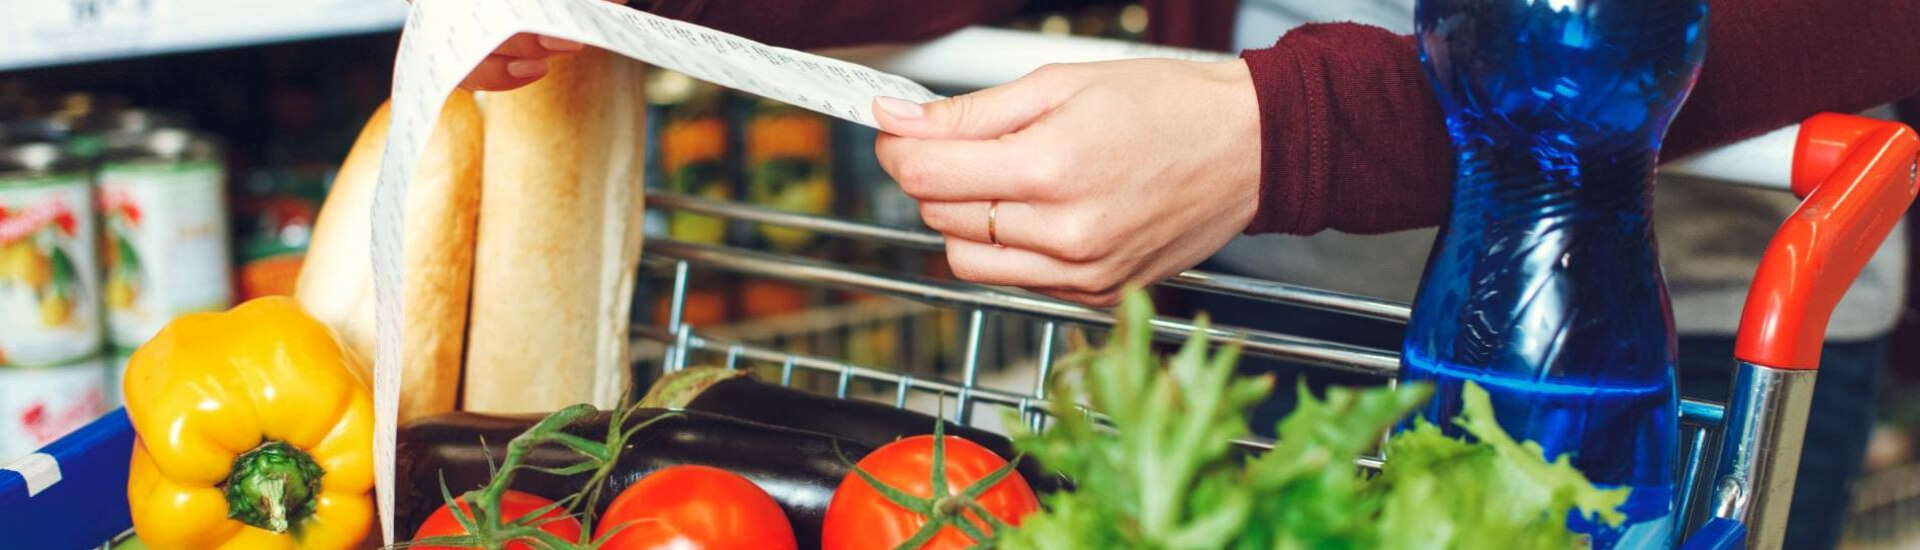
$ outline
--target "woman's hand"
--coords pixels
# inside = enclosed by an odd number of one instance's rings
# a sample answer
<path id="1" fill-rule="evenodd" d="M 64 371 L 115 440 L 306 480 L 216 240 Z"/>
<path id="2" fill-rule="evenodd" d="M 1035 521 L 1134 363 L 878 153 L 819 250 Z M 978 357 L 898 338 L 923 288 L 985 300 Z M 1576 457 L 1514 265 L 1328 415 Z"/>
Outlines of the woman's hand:
<path id="1" fill-rule="evenodd" d="M 463 80 L 460 87 L 476 91 L 501 91 L 515 89 L 533 83 L 546 75 L 550 69 L 549 58 L 582 50 L 583 44 L 569 40 L 523 33 L 514 35 L 488 56 Z"/>
<path id="2" fill-rule="evenodd" d="M 515 89 L 533 83 L 546 75 L 550 69 L 549 59 L 581 50 L 585 46 L 572 40 L 523 33 L 514 35 L 488 56 L 461 82 L 460 87 L 474 91 L 502 91 Z M 618 3 L 622 0 L 607 0 Z"/>
<path id="3" fill-rule="evenodd" d="M 1258 204 L 1261 163 L 1259 112 L 1247 66 L 1240 60 L 1211 63 L 1168 60 L 1133 60 L 1117 62 L 1046 66 L 1014 82 L 962 96 L 920 105 L 892 98 L 876 98 L 874 111 L 885 133 L 875 142 L 878 158 L 907 194 L 919 200 L 923 221 L 945 236 L 949 264 L 959 278 L 982 283 L 1021 287 L 1071 301 L 1100 306 L 1114 305 L 1123 286 L 1156 282 L 1190 268 L 1216 252 L 1251 222 Z"/>

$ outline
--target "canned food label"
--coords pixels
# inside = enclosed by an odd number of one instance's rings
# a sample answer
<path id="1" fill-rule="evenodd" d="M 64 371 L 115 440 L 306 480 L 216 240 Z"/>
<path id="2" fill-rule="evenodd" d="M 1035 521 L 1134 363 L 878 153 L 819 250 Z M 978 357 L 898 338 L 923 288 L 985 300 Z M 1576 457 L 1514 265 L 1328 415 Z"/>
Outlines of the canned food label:
<path id="1" fill-rule="evenodd" d="M 834 203 L 827 118 L 792 108 L 775 108 L 770 112 L 756 117 L 748 124 L 746 140 L 750 199 L 755 203 L 783 210 L 811 214 L 826 214 Z M 792 252 L 803 250 L 813 242 L 813 234 L 805 230 L 763 225 L 760 234 L 777 249 Z"/>
<path id="2" fill-rule="evenodd" d="M 82 175 L 0 180 L 0 365 L 55 365 L 99 353 L 102 330 L 96 267 L 96 228 L 91 209 L 91 189 Z"/>
<path id="3" fill-rule="evenodd" d="M 95 357 L 59 366 L 25 367 L 0 367 L 0 462 L 30 453 L 85 425 L 105 412 L 107 368 L 102 358 Z"/>
<path id="4" fill-rule="evenodd" d="M 167 322 L 184 313 L 225 310 L 233 298 L 222 168 L 211 160 L 165 164 L 109 164 L 102 172 L 99 204 L 106 237 L 102 245 L 103 297 L 107 307 L 109 335 L 114 346 L 135 348 L 156 334 Z"/>

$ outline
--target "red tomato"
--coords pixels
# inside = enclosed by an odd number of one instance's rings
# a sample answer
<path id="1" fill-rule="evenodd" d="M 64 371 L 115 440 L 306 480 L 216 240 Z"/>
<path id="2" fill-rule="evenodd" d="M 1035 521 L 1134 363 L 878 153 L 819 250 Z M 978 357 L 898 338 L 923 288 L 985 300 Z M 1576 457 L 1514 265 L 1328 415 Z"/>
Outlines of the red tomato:
<path id="1" fill-rule="evenodd" d="M 502 494 L 500 511 L 504 518 L 503 522 L 517 519 L 540 508 L 553 503 L 553 501 L 532 494 L 509 490 Z M 415 535 L 415 539 L 437 536 L 456 536 L 466 534 L 466 530 L 460 525 L 449 507 L 444 505 L 427 518 Z M 565 508 L 556 508 L 543 515 L 542 518 L 562 518 L 541 524 L 541 529 L 568 541 L 579 541 L 582 529 L 581 523 L 570 517 L 564 517 Z M 532 546 L 519 542 L 514 542 L 506 545 L 505 550 L 533 550 Z M 448 547 L 415 546 L 414 550 L 456 550 Z M 463 511 L 471 513 L 471 509 L 461 497 L 457 501 Z"/>
<path id="2" fill-rule="evenodd" d="M 849 472 L 836 490 L 823 522 L 822 550 L 891 549 L 910 539 L 929 519 L 919 511 L 902 508 L 886 498 L 854 472 Z M 905 438 L 879 448 L 859 461 L 857 466 L 886 485 L 917 498 L 932 498 L 933 435 Z M 950 496 L 958 494 L 1007 463 L 1004 459 L 982 446 L 956 436 L 945 436 L 944 468 Z M 1034 492 L 1018 472 L 1013 472 L 975 500 L 989 513 L 1009 525 L 1018 525 L 1024 516 L 1040 509 Z M 976 542 L 952 526 L 943 528 L 923 549 L 961 549 L 976 547 Z M 983 532 L 992 532 L 986 522 L 971 511 L 965 516 Z"/>
<path id="3" fill-rule="evenodd" d="M 618 494 L 598 521 L 596 540 L 621 527 L 603 548 L 623 550 L 796 550 L 797 544 L 793 530 L 778 503 L 750 480 L 726 470 L 705 466 L 683 465 L 665 468 L 648 475 Z"/>

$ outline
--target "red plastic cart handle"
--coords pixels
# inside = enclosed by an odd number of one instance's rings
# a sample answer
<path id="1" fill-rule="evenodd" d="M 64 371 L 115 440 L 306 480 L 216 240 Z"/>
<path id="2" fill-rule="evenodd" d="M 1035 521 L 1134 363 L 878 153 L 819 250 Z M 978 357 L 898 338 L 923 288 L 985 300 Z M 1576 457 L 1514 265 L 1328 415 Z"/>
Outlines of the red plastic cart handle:
<path id="1" fill-rule="evenodd" d="M 1834 307 L 1916 197 L 1916 153 L 1920 151 L 1920 140 L 1912 129 L 1902 124 L 1849 115 L 1819 114 L 1802 123 L 1796 146 L 1792 179 L 1793 192 L 1805 200 L 1775 234 L 1761 262 L 1746 303 L 1737 338 L 1736 357 L 1749 363 L 1784 369 L 1817 369 L 1825 332 Z"/>

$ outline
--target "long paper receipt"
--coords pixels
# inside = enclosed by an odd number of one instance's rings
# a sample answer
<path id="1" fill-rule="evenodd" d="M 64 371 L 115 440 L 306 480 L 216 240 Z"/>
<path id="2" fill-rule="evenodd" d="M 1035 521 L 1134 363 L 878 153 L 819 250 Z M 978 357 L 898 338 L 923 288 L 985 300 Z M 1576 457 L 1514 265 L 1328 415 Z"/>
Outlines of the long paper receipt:
<path id="1" fill-rule="evenodd" d="M 391 126 L 372 207 L 372 243 L 378 336 L 374 376 L 376 485 L 383 540 L 393 543 L 395 435 L 400 381 L 402 289 L 402 198 L 446 97 L 482 59 L 507 38 L 523 32 L 576 40 L 706 81 L 875 127 L 870 108 L 872 97 L 885 95 L 923 103 L 940 97 L 908 79 L 855 64 L 763 44 L 704 27 L 663 18 L 600 0 L 414 0 L 400 43 L 393 80 Z"/>

